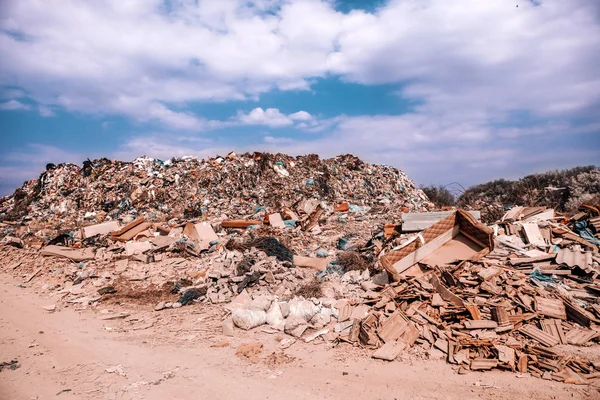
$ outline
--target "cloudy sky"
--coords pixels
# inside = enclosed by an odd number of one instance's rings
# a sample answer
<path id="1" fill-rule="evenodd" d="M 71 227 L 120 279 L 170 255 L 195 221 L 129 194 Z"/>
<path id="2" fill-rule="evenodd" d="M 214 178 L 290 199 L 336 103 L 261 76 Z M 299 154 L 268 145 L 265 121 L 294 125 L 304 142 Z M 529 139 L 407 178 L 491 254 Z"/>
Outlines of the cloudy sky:
<path id="1" fill-rule="evenodd" d="M 37 176 L 46 162 L 77 162 L 102 156 L 129 160 L 141 155 L 163 158 L 186 155 L 209 156 L 230 151 L 277 151 L 295 154 L 317 153 L 325 157 L 351 152 L 371 162 L 395 165 L 421 184 L 458 182 L 469 185 L 496 178 L 514 178 L 537 171 L 600 163 L 600 2 L 596 0 L 351 0 L 218 0 L 0 0 L 0 195 L 7 193 L 26 180 Z"/>

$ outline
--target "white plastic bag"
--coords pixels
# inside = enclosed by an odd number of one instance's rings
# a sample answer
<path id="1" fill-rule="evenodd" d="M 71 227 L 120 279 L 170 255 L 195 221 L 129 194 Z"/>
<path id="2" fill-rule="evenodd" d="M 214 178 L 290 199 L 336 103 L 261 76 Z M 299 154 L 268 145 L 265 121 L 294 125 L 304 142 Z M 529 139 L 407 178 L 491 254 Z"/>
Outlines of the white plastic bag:
<path id="1" fill-rule="evenodd" d="M 295 299 L 289 302 L 290 310 L 289 317 L 300 318 L 307 322 L 319 311 L 319 307 L 312 302 L 307 300 L 295 300 Z"/>
<path id="2" fill-rule="evenodd" d="M 266 315 L 265 311 L 261 310 L 257 310 L 235 309 L 232 313 L 232 319 L 235 325 L 241 329 L 248 330 L 264 324 L 266 323 Z"/>
<path id="3" fill-rule="evenodd" d="M 269 308 L 271 304 L 271 300 L 264 296 L 259 296 L 252 300 L 252 301 L 248 307 L 249 309 L 262 310 L 266 312 Z"/>
<path id="4" fill-rule="evenodd" d="M 266 314 L 266 320 L 267 324 L 278 330 L 283 330 L 284 325 L 285 321 L 282 314 L 278 301 L 274 300 Z"/>

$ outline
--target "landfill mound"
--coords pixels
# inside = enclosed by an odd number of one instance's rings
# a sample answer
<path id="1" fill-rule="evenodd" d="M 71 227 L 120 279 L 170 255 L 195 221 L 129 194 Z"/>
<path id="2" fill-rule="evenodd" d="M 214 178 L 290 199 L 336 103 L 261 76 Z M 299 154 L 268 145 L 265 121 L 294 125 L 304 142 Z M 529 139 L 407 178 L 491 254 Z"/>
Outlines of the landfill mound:
<path id="1" fill-rule="evenodd" d="M 473 186 L 468 189 L 459 197 L 457 204 L 461 207 L 482 211 L 482 219 L 486 222 L 492 222 L 500 218 L 504 213 L 504 206 L 516 205 L 537 206 L 543 206 L 550 207 L 562 212 L 576 210 L 581 203 L 590 203 L 594 204 L 600 201 L 600 168 L 596 166 L 583 166 L 564 170 L 549 171 L 542 173 L 529 175 L 515 181 L 501 179 Z"/>
<path id="2" fill-rule="evenodd" d="M 367 164 L 351 154 L 323 160 L 316 155 L 293 157 L 282 154 L 255 153 L 239 155 L 231 153 L 226 156 L 201 160 L 191 157 L 175 158 L 165 161 L 144 157 L 137 158 L 133 162 L 111 161 L 106 158 L 84 162 L 83 168 L 73 164 L 49 165 L 39 178 L 27 182 L 13 194 L 0 200 L 0 221 L 17 221 L 26 217 L 30 219 L 59 217 L 62 222 L 80 218 L 88 211 L 115 219 L 127 214 L 135 216 L 145 214 L 153 219 L 165 221 L 174 218 L 195 218 L 225 214 L 229 216 L 246 216 L 254 213 L 257 207 L 279 207 L 283 205 L 293 206 L 303 200 L 314 198 L 331 202 L 338 200 L 348 201 L 357 206 L 405 208 L 412 211 L 422 209 L 428 205 L 428 199 L 403 172 L 388 166 Z"/>

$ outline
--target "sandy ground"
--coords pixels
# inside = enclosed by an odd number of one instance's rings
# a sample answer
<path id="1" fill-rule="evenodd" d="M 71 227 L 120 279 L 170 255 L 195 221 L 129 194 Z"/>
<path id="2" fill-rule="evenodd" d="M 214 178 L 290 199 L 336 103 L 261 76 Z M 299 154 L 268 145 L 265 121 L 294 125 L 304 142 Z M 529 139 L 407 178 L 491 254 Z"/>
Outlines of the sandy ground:
<path id="1" fill-rule="evenodd" d="M 60 306 L 53 312 L 45 311 L 44 306 L 55 304 L 57 299 L 35 294 L 34 285 L 23 284 L 2 273 L 0 281 L 0 362 L 17 359 L 21 365 L 17 370 L 4 369 L 0 374 L 0 399 L 20 400 L 39 399 L 251 399 L 462 399 L 600 399 L 600 392 L 594 387 L 569 385 L 498 371 L 460 375 L 443 361 L 421 360 L 407 355 L 403 360 L 390 363 L 371 359 L 366 352 L 348 345 L 312 344 L 297 342 L 283 351 L 278 349 L 280 336 L 258 331 L 248 332 L 236 331 L 236 337 L 228 338 L 221 335 L 221 314 L 217 308 L 194 305 L 155 313 L 150 307 L 100 304 L 96 309 L 78 309 L 78 305 Z M 241 343 L 260 342 L 265 346 L 257 359 L 253 361 L 236 356 L 235 351 Z M 125 311 L 131 314 L 123 319 L 105 320 L 115 313 Z M 210 347 L 225 341 L 230 343 L 225 347 Z"/>

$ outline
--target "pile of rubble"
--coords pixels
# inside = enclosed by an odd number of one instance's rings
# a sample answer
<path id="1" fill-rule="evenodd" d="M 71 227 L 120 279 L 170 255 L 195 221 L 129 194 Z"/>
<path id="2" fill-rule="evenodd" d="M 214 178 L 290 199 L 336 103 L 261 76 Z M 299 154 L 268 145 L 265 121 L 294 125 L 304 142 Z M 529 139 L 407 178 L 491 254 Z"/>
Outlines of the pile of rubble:
<path id="1" fill-rule="evenodd" d="M 164 167 L 148 162 L 144 174 L 159 168 L 162 175 L 130 182 L 148 193 L 168 190 L 151 182 L 189 173 L 198 178 L 201 171 L 212 178 L 196 185 L 194 201 L 203 206 L 189 209 L 187 193 L 159 205 L 155 200 L 131 201 L 132 191 L 120 192 L 113 183 L 92 179 L 101 170 L 106 174 L 138 169 L 136 165 L 117 168 L 115 163 L 92 163 L 90 174 L 58 175 L 67 165 L 48 171 L 49 180 L 25 185 L 24 197 L 17 193 L 4 202 L 3 214 L 7 216 L 41 184 L 41 188 L 16 221 L 4 217 L 0 250 L 0 270 L 22 277 L 25 284 L 35 284 L 59 299 L 59 308 L 75 304 L 93 309 L 104 302 L 141 303 L 158 311 L 203 303 L 224 309 L 223 334 L 231 336 L 248 329 L 288 333 L 287 346 L 298 340 L 316 343 L 349 343 L 373 350 L 372 357 L 392 361 L 405 352 L 431 358 L 444 358 L 461 373 L 499 368 L 567 383 L 594 384 L 600 377 L 600 358 L 589 359 L 567 353 L 558 345 L 593 346 L 600 340 L 599 267 L 600 206 L 582 205 L 577 214 L 566 217 L 544 207 L 514 207 L 489 227 L 479 221 L 480 213 L 463 211 L 425 212 L 430 206 L 424 196 L 399 172 L 387 167 L 372 167 L 348 156 L 321 161 L 308 157 L 253 155 L 223 157 L 207 161 L 177 161 Z M 101 209 L 104 196 L 129 194 L 130 208 Z M 240 170 L 231 175 L 231 170 L 253 162 L 248 168 L 258 175 L 245 188 Z M 55 181 L 72 179 L 83 187 L 70 186 L 62 197 Z M 60 209 L 61 201 L 89 200 L 71 209 Z M 314 177 L 314 164 L 329 172 L 321 183 Z M 260 174 L 255 164 L 267 159 L 266 168 Z M 176 182 L 188 182 L 180 190 L 190 190 L 189 181 L 179 177 Z"/>
<path id="2" fill-rule="evenodd" d="M 226 156 L 201 160 L 191 157 L 178 158 L 165 161 L 144 157 L 128 162 L 114 161 L 103 159 L 85 162 L 82 168 L 72 164 L 49 165 L 39 179 L 27 182 L 12 195 L 0 200 L 0 215 L 5 220 L 39 219 L 73 228 L 85 218 L 98 220 L 145 216 L 154 221 L 219 217 L 224 214 L 231 216 L 253 216 L 259 208 L 279 209 L 285 205 L 294 207 L 301 201 L 316 199 L 329 202 L 348 201 L 355 207 L 419 210 L 429 206 L 427 198 L 403 172 L 391 167 L 368 164 L 353 156 L 347 155 L 324 160 L 315 155 L 293 157 L 282 154 L 259 153 L 238 155 L 232 152 Z"/>

